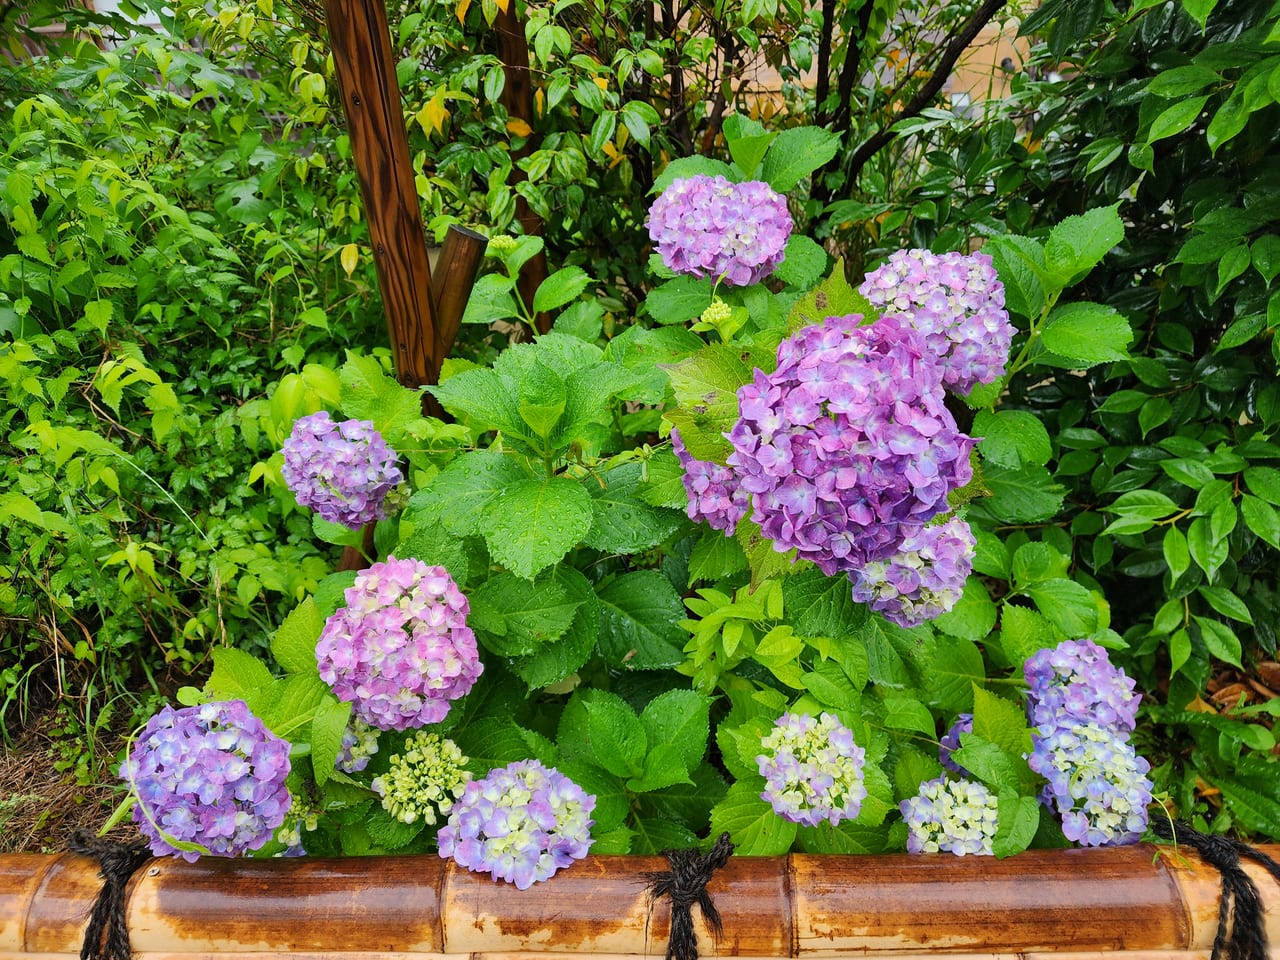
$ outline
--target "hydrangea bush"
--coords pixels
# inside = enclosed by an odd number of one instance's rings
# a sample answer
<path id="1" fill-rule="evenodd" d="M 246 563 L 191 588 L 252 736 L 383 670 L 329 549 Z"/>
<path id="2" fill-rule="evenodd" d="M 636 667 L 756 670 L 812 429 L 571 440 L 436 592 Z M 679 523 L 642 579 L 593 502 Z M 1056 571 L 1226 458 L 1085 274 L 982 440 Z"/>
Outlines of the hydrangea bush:
<path id="1" fill-rule="evenodd" d="M 523 889 L 590 853 L 655 853 L 729 833 L 742 854 L 893 852 L 1010 856 L 1030 846 L 1129 842 L 1141 833 L 1152 787 L 1130 737 L 1138 698 L 1105 652 L 1123 647 L 1102 594 L 1077 578 L 1050 520 L 1062 499 L 1048 472 L 1050 439 L 1030 411 L 1001 409 L 1002 377 L 1068 362 L 1049 318 L 1012 333 L 1004 305 L 1035 294 L 1052 303 L 1104 253 L 1077 249 L 1081 223 L 1062 231 L 1039 272 L 1000 272 L 985 255 L 903 251 L 855 284 L 792 220 L 784 193 L 815 168 L 823 131 L 770 132 L 744 121 L 733 125 L 735 166 L 699 157 L 673 161 L 661 175 L 649 220 L 657 281 L 634 323 L 588 293 L 592 279 L 576 265 L 552 273 L 533 300 L 555 319 L 551 332 L 505 347 L 491 363 L 447 362 L 431 394 L 453 422 L 423 416 L 423 392 L 397 384 L 381 358 L 352 354 L 334 378 L 342 390 L 297 396 L 296 409 L 340 408 L 276 426 L 292 438 L 261 474 L 316 511 L 315 534 L 360 559 L 301 599 L 270 639 L 270 661 L 231 647 L 215 649 L 209 682 L 178 695 L 193 713 L 241 700 L 237 730 L 258 724 L 293 743 L 295 766 L 223 725 L 200 733 L 235 754 L 230 768 L 167 738 L 173 710 L 142 731 L 124 775 L 157 851 L 314 855 L 430 851 Z M 476 289 L 466 323 L 528 315 L 492 299 L 542 247 L 536 237 L 494 238 L 487 251 L 499 271 Z M 261 800 L 232 842 L 222 838 L 240 814 L 206 807 L 226 790 Z M 1081 220 L 1109 230 L 1110 209 Z"/>

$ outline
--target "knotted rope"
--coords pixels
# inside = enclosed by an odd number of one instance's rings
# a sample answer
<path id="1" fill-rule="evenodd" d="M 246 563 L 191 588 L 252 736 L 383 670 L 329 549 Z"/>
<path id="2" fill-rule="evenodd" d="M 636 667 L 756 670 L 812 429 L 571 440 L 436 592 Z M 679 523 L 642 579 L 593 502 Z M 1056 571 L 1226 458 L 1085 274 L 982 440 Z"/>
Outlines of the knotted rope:
<path id="1" fill-rule="evenodd" d="M 651 904 L 665 895 L 671 900 L 670 932 L 665 960 L 698 960 L 697 940 L 692 917 L 692 905 L 698 905 L 708 926 L 717 938 L 722 932 L 721 917 L 706 887 L 715 872 L 727 863 L 734 849 L 728 833 L 722 833 L 705 856 L 695 848 L 664 851 L 671 870 L 645 873 Z"/>
<path id="2" fill-rule="evenodd" d="M 130 960 L 131 954 L 125 912 L 125 899 L 127 884 L 133 873 L 151 857 L 147 844 L 141 841 L 129 844 L 100 839 L 88 830 L 76 830 L 67 846 L 72 852 L 95 858 L 99 863 L 103 885 L 94 903 L 80 954 L 81 960 Z"/>
<path id="3" fill-rule="evenodd" d="M 1193 847 L 1204 861 L 1219 871 L 1222 885 L 1219 902 L 1218 928 L 1212 948 L 1211 960 L 1267 960 L 1268 952 L 1261 897 L 1254 881 L 1241 867 L 1241 856 L 1251 859 L 1265 867 L 1280 882 L 1280 865 L 1264 853 L 1239 841 L 1223 836 L 1202 834 L 1183 823 L 1153 818 L 1149 828 L 1159 837 Z"/>

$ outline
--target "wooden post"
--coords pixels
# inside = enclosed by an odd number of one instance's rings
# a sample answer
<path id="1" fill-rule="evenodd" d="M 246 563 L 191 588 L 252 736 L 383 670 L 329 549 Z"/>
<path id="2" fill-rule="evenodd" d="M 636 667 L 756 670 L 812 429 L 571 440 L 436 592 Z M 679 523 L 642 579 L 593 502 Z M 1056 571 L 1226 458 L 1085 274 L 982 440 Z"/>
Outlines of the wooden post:
<path id="1" fill-rule="evenodd" d="M 324 0 L 328 32 L 365 208 L 384 305 L 397 378 L 403 385 L 416 387 L 432 382 L 440 367 L 426 241 L 411 164 L 386 15 L 383 0 Z"/>
<path id="2" fill-rule="evenodd" d="M 437 384 L 440 366 L 449 355 L 487 245 L 487 239 L 477 232 L 451 224 L 436 265 L 436 275 L 440 281 L 433 287 L 434 299 L 433 303 L 437 337 L 436 364 L 429 382 Z"/>

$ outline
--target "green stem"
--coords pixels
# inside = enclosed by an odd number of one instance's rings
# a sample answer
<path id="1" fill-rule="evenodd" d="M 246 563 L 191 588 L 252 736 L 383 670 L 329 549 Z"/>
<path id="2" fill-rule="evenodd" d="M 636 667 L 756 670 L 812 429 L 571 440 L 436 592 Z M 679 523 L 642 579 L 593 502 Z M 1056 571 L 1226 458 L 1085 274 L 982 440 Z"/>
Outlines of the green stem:
<path id="1" fill-rule="evenodd" d="M 1006 374 L 1006 382 L 1011 381 L 1014 375 L 1028 364 L 1028 356 L 1033 343 L 1039 335 L 1044 323 L 1061 295 L 1062 290 L 1058 290 L 1049 297 L 1038 318 L 1033 321 L 1029 329 L 1028 336 L 1016 358 L 1009 364 Z"/>
<path id="2" fill-rule="evenodd" d="M 120 802 L 98 832 L 98 837 L 103 837 L 122 821 L 127 814 L 132 810 L 136 803 L 136 798 L 132 792 Z"/>

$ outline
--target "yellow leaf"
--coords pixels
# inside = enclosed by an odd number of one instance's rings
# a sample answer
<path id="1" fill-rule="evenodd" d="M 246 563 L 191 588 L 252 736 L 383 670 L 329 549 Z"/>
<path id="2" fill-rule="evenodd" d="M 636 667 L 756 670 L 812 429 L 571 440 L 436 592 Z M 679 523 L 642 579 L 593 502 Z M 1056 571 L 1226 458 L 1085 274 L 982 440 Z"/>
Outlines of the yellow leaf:
<path id="1" fill-rule="evenodd" d="M 507 131 L 518 137 L 527 137 L 533 132 L 528 123 L 519 118 L 511 118 L 506 123 L 506 127 Z"/>
<path id="2" fill-rule="evenodd" d="M 535 110 L 536 114 L 540 117 L 544 115 L 545 105 L 545 98 L 543 90 L 539 87 L 534 93 Z"/>
<path id="3" fill-rule="evenodd" d="M 347 276 L 350 277 L 358 265 L 360 256 L 357 244 L 353 243 L 349 243 L 342 248 L 340 255 L 340 263 Z"/>
<path id="4" fill-rule="evenodd" d="M 423 106 L 416 119 L 422 127 L 425 133 L 429 134 L 442 131 L 444 123 L 450 115 L 444 104 L 444 90 L 438 90 L 434 96 Z"/>
<path id="5" fill-rule="evenodd" d="M 510 0 L 495 0 L 496 4 L 503 13 L 507 13 L 509 8 L 509 4 Z"/>
<path id="6" fill-rule="evenodd" d="M 466 14 L 469 8 L 471 0 L 459 0 L 455 12 L 460 24 L 464 23 Z"/>
<path id="7" fill-rule="evenodd" d="M 601 91 L 607 91 L 609 84 L 608 79 L 605 77 L 598 76 L 593 78 L 593 81 Z"/>

